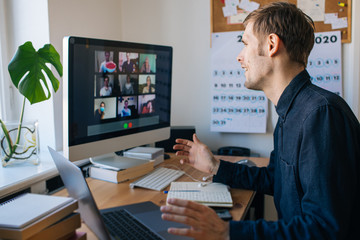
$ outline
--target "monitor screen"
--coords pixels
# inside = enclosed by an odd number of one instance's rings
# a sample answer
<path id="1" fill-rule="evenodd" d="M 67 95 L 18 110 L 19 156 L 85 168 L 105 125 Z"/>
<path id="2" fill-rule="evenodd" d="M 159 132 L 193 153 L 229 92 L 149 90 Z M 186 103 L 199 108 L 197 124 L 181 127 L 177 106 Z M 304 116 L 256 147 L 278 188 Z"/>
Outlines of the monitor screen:
<path id="1" fill-rule="evenodd" d="M 101 155 L 155 142 L 169 138 L 170 134 L 171 82 L 172 66 L 172 47 L 164 46 L 117 41 L 94 39 L 79 37 L 65 37 L 63 43 L 64 80 L 63 93 L 64 101 L 63 105 L 64 125 L 64 155 L 73 161 Z"/>

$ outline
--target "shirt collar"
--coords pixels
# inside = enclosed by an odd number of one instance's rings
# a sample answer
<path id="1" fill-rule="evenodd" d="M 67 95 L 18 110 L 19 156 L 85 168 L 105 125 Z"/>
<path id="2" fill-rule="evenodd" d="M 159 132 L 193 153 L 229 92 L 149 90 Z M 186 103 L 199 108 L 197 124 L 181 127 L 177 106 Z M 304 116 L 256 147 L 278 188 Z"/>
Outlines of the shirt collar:
<path id="1" fill-rule="evenodd" d="M 280 117 L 284 119 L 292 104 L 295 98 L 300 91 L 303 87 L 303 86 L 311 83 L 310 80 L 310 76 L 306 70 L 304 70 L 298 74 L 290 83 L 285 89 L 281 95 L 277 105 L 276 110 L 279 116 Z"/>

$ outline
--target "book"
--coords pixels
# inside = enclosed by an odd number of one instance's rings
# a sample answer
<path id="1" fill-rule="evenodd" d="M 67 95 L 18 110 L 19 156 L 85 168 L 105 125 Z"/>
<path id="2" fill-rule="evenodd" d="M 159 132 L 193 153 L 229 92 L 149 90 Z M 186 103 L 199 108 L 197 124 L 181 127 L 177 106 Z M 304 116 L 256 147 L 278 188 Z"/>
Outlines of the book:
<path id="1" fill-rule="evenodd" d="M 150 161 L 146 159 L 135 158 L 131 157 L 120 156 L 110 153 L 112 154 L 108 154 L 97 157 L 90 158 L 90 162 L 94 165 L 98 167 L 100 167 L 108 169 L 117 170 L 117 171 L 122 170 L 128 169 L 137 166 L 142 165 Z"/>
<path id="2" fill-rule="evenodd" d="M 136 147 L 134 148 L 133 148 L 124 152 L 124 156 L 128 157 L 144 159 L 150 160 L 154 161 L 154 167 L 164 161 L 164 150 L 163 148 L 145 147 Z"/>
<path id="3" fill-rule="evenodd" d="M 134 157 L 138 158 L 147 159 L 149 160 L 154 159 L 160 156 L 163 156 L 164 154 L 164 150 L 163 148 L 145 147 L 137 147 L 133 148 L 124 152 L 124 156 L 130 157 Z"/>
<path id="4" fill-rule="evenodd" d="M 231 195 L 228 186 L 221 183 L 215 183 L 199 184 L 199 182 L 172 182 L 170 186 L 170 190 L 168 192 L 167 199 L 172 198 L 184 199 L 193 201 L 212 207 L 232 207 L 233 203 Z"/>
<path id="5" fill-rule="evenodd" d="M 78 208 L 78 202 L 72 198 L 28 193 L 16 197 L 0 205 L 0 238 L 13 239 L 24 239 L 28 238 L 54 223 L 65 217 Z"/>
<path id="6" fill-rule="evenodd" d="M 74 235 L 76 229 L 81 227 L 81 221 L 80 214 L 74 212 L 55 223 L 46 228 L 32 236 L 27 240 L 34 240 L 53 239 L 67 239 L 73 235 Z"/>
<path id="7" fill-rule="evenodd" d="M 94 165 L 89 168 L 89 175 L 92 179 L 93 178 L 110 182 L 117 183 L 124 182 L 146 174 L 150 172 L 154 169 L 154 165 L 153 162 L 149 161 L 144 161 L 144 163 L 136 166 L 121 170 L 114 170 L 110 168 Z"/>

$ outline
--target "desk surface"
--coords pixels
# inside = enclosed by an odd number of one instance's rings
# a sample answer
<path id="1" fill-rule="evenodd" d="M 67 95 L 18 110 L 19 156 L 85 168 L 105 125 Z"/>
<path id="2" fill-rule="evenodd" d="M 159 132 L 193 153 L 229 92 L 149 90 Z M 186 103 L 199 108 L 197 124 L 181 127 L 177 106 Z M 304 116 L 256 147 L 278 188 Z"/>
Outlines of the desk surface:
<path id="1" fill-rule="evenodd" d="M 87 182 L 95 199 L 97 205 L 100 209 L 113 207 L 147 201 L 151 201 L 160 206 L 166 204 L 166 193 L 139 188 L 131 189 L 128 184 L 136 179 L 118 184 L 112 183 L 90 178 L 87 178 Z M 232 199 L 233 197 L 234 206 L 230 211 L 234 220 L 240 220 L 244 218 L 248 208 L 255 194 L 254 191 L 238 189 L 231 189 Z M 163 162 L 160 166 L 175 165 L 180 168 L 193 177 L 200 180 L 207 175 L 187 165 L 181 165 L 179 162 L 180 157 L 175 156 L 174 154 L 170 154 L 171 158 Z M 256 158 L 225 156 L 221 156 L 221 159 L 233 162 L 243 159 L 250 159 L 255 162 L 259 166 L 266 166 L 269 160 L 266 158 Z M 91 240 L 96 238 L 93 233 L 89 230 L 85 224 L 82 224 L 82 227 L 78 230 L 87 232 L 87 239 Z M 193 181 L 189 176 L 184 175 L 176 181 Z M 67 196 L 67 192 L 65 189 L 53 194 L 60 196 Z"/>

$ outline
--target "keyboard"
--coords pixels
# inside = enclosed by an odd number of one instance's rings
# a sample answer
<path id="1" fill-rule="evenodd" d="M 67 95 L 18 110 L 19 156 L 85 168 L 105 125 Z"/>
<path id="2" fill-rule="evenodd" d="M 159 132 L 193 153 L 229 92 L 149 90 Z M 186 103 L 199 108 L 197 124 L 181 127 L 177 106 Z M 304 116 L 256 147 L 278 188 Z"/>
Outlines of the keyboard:
<path id="1" fill-rule="evenodd" d="M 184 174 L 184 172 L 180 170 L 176 170 L 168 168 L 163 167 L 159 167 L 148 174 L 144 176 L 138 180 L 129 184 L 131 188 L 138 187 L 140 187 L 153 190 L 161 191 L 171 183 L 180 177 Z"/>
<path id="2" fill-rule="evenodd" d="M 154 239 L 155 240 L 162 239 L 152 231 L 140 222 L 134 217 L 124 209 L 120 209 L 115 211 L 102 213 L 102 216 L 109 232 L 112 237 L 117 239 L 126 240 L 150 240 Z"/>

